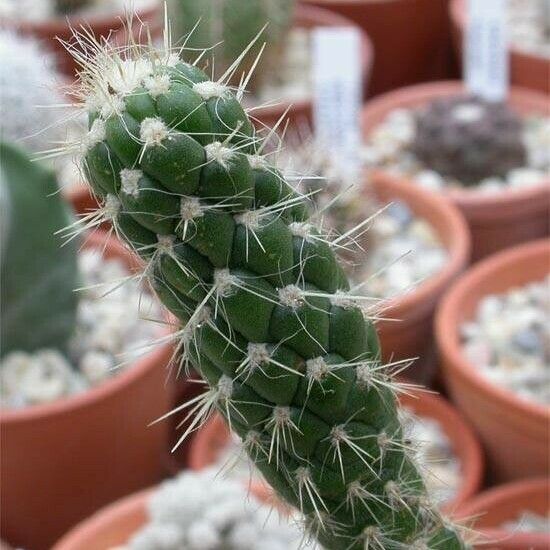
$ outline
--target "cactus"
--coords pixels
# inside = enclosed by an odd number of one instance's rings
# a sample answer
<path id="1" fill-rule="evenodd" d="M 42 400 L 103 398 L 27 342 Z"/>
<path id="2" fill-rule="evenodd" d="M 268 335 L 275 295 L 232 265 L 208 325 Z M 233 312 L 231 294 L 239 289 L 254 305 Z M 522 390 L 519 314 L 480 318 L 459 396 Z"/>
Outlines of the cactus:
<path id="1" fill-rule="evenodd" d="M 66 15 L 70 15 L 87 6 L 92 3 L 91 0 L 55 0 L 55 9 L 58 14 Z"/>
<path id="2" fill-rule="evenodd" d="M 419 113 L 416 118 L 416 132 L 411 151 L 428 167 L 443 175 L 451 177 L 466 185 L 474 185 L 484 178 L 495 176 L 505 176 L 509 170 L 526 165 L 526 152 L 522 137 L 522 125 L 520 119 L 505 103 L 491 102 L 473 96 L 455 96 L 435 100 Z"/>
<path id="3" fill-rule="evenodd" d="M 308 219 L 308 199 L 298 194 L 262 153 L 265 142 L 259 137 L 237 98 L 223 82 L 213 82 L 200 70 L 152 47 L 122 51 L 107 46 L 84 67 L 79 93 L 90 120 L 90 131 L 84 139 L 84 168 L 89 184 L 103 204 L 93 218 L 111 221 L 117 233 L 147 262 L 146 273 L 162 302 L 184 325 L 175 336 L 187 361 L 202 375 L 209 387 L 206 393 L 187 405 L 192 423 L 186 434 L 217 409 L 243 441 L 255 464 L 280 497 L 303 512 L 308 530 L 329 550 L 410 548 L 454 550 L 466 547 L 455 530 L 429 501 L 419 470 L 399 424 L 392 369 L 381 364 L 379 345 L 373 324 L 364 316 L 361 298 L 352 293 L 335 253 L 346 244 L 345 235 L 331 240 Z"/>
<path id="4" fill-rule="evenodd" d="M 164 482 L 155 492 L 148 501 L 149 522 L 131 538 L 127 546 L 127 550 L 150 550 L 157 547 L 166 550 L 258 550 L 295 550 L 302 548 L 300 531 L 285 519 L 279 520 L 269 507 L 259 502 L 242 483 L 232 480 L 218 478 L 215 471 L 211 469 L 198 472 L 185 471 L 176 478 Z"/>
<path id="5" fill-rule="evenodd" d="M 62 127 L 59 123 L 65 113 L 60 106 L 66 102 L 55 87 L 59 84 L 58 76 L 54 69 L 54 60 L 32 39 L 19 36 L 10 31 L 0 29 L 0 140 L 20 143 L 28 152 L 37 152 L 44 149 L 46 143 L 51 147 L 56 142 L 60 143 L 64 138 Z"/>
<path id="6" fill-rule="evenodd" d="M 173 36 L 195 51 L 189 51 L 186 56 L 188 61 L 194 61 L 198 55 L 197 51 L 213 48 L 205 56 L 220 74 L 226 71 L 254 39 L 267 23 L 261 38 L 268 44 L 255 69 L 249 88 L 256 89 L 271 71 L 275 69 L 277 57 L 280 56 L 284 41 L 292 20 L 295 0 L 200 0 L 171 0 L 168 5 L 173 31 Z M 247 65 L 241 63 L 232 83 L 237 85 L 243 72 L 251 68 L 259 51 L 259 47 L 247 55 Z"/>
<path id="7" fill-rule="evenodd" d="M 53 348 L 64 349 L 72 332 L 76 315 L 76 295 L 74 291 L 78 284 L 77 257 L 77 246 L 76 241 L 61 247 L 61 239 L 53 233 L 64 228 L 71 221 L 71 217 L 58 190 L 55 178 L 48 170 L 30 161 L 23 152 L 6 143 L 0 143 L 0 206 L 2 222 L 1 283 L 2 322 L 0 326 L 0 349 L 3 356 L 14 350 L 31 351 L 42 348 Z"/>

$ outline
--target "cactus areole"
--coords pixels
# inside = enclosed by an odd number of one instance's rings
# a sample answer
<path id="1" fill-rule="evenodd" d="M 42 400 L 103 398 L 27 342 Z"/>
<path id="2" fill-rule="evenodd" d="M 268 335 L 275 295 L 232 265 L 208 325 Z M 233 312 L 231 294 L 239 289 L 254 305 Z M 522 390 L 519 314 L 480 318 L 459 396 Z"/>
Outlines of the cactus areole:
<path id="1" fill-rule="evenodd" d="M 84 169 L 93 192 L 104 202 L 99 214 L 111 220 L 116 231 L 148 264 L 146 272 L 161 301 L 181 322 L 183 328 L 177 334 L 185 358 L 208 382 L 209 391 L 189 405 L 196 426 L 210 412 L 217 409 L 241 438 L 251 458 L 280 497 L 303 512 L 308 530 L 328 550 L 411 548 L 452 550 L 466 547 L 451 524 L 430 503 L 412 451 L 402 436 L 390 372 L 380 363 L 377 335 L 358 298 L 354 297 L 335 253 L 345 240 L 327 237 L 308 217 L 308 200 L 296 192 L 262 152 L 262 141 L 240 103 L 241 90 L 234 94 L 222 81 L 213 82 L 201 69 L 181 62 L 176 55 L 133 46 L 124 59 L 120 51 L 103 51 L 83 69 L 80 92 L 89 114 L 89 132 L 84 141 Z"/>

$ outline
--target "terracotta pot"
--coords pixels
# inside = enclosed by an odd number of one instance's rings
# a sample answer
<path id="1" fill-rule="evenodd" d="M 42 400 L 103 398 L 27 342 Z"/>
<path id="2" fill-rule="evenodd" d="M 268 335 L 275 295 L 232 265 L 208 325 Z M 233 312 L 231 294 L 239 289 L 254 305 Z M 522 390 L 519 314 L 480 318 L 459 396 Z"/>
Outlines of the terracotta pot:
<path id="1" fill-rule="evenodd" d="M 442 197 L 413 185 L 390 177 L 384 173 L 380 172 L 371 175 L 370 181 L 376 194 L 381 202 L 386 203 L 396 200 L 402 201 L 409 206 L 415 215 L 426 220 L 435 231 L 448 253 L 448 259 L 443 268 L 411 291 L 388 301 L 385 305 L 383 315 L 387 320 L 382 320 L 377 323 L 377 329 L 382 345 L 383 358 L 386 362 L 418 358 L 404 373 L 406 377 L 427 386 L 433 381 L 436 369 L 435 345 L 432 328 L 434 312 L 439 299 L 454 280 L 468 265 L 470 250 L 470 238 L 466 224 L 460 212 Z"/>
<path id="2" fill-rule="evenodd" d="M 548 180 L 540 184 L 520 189 L 482 193 L 466 189 L 448 191 L 444 194 L 461 210 L 468 223 L 472 236 L 472 260 L 476 261 L 496 251 L 530 240 L 546 236 L 550 233 L 550 175 Z M 448 81 L 407 87 L 381 96 L 366 104 L 362 116 L 364 136 L 368 136 L 386 117 L 394 109 L 419 107 L 437 98 L 464 93 L 464 88 L 460 82 Z M 509 97 L 510 106 L 521 114 L 535 113 L 549 114 L 548 99 L 542 94 L 512 87 Z"/>
<path id="3" fill-rule="evenodd" d="M 172 351 L 170 346 L 164 345 L 138 360 L 135 365 L 102 384 L 85 392 L 47 404 L 33 406 L 20 410 L 1 410 L 0 415 L 1 453 L 1 536 L 12 544 L 29 550 L 46 549 L 68 528 L 106 503 L 125 494 L 150 485 L 159 480 L 162 472 L 161 458 L 168 438 L 168 423 L 148 427 L 149 423 L 165 413 L 171 405 L 171 390 L 165 368 Z M 118 241 L 98 232 L 87 240 L 87 247 L 103 249 L 106 257 L 120 258 L 130 268 L 135 267 L 135 260 Z"/>
<path id="4" fill-rule="evenodd" d="M 550 94 L 550 59 L 531 53 L 521 51 L 512 46 L 510 49 L 510 81 L 514 85 L 523 87 Z M 452 34 L 454 46 L 458 57 L 462 60 L 464 30 L 466 22 L 466 5 L 465 0 L 451 0 L 450 5 L 450 15 L 452 26 Z"/>
<path id="5" fill-rule="evenodd" d="M 456 77 L 456 64 L 453 59 L 450 29 L 448 17 L 448 0 L 300 0 L 305 4 L 310 4 L 329 9 L 353 21 L 362 28 L 373 42 L 375 61 L 368 90 L 371 96 L 406 85 L 424 81 Z"/>
<path id="6" fill-rule="evenodd" d="M 460 461 L 462 469 L 462 482 L 454 499 L 446 505 L 446 509 L 453 510 L 469 499 L 479 491 L 483 474 L 483 457 L 480 445 L 473 433 L 457 412 L 442 398 L 425 393 L 419 393 L 413 396 L 404 395 L 400 397 L 400 403 L 414 411 L 418 415 L 435 420 L 439 423 L 451 442 L 453 452 Z M 198 432 L 191 450 L 189 462 L 189 467 L 194 470 L 200 470 L 215 464 L 229 443 L 230 439 L 229 428 L 221 415 L 215 415 Z"/>
<path id="7" fill-rule="evenodd" d="M 274 126 L 288 108 L 287 118 L 291 123 L 303 123 L 307 120 L 311 125 L 312 113 L 312 102 L 310 98 L 299 101 L 287 101 L 283 99 L 276 104 L 254 109 L 251 113 L 260 125 Z M 353 21 L 331 11 L 312 6 L 298 5 L 295 10 L 294 25 L 299 28 L 312 29 L 318 27 L 344 27 L 355 26 Z M 359 29 L 361 36 L 361 68 L 365 90 L 368 85 L 373 58 L 372 46 L 369 37 Z"/>
<path id="8" fill-rule="evenodd" d="M 550 508 L 550 481 L 547 477 L 520 481 L 499 486 L 482 493 L 462 506 L 457 514 L 465 518 L 477 518 L 474 524 L 475 529 L 480 531 L 484 541 L 492 541 L 478 546 L 486 550 L 548 550 L 550 546 L 550 535 L 546 533 L 525 533 L 508 531 L 502 528 L 502 524 L 511 521 L 517 520 L 522 513 L 528 511 L 544 517 L 548 515 Z"/>
<path id="9" fill-rule="evenodd" d="M 148 520 L 148 513 L 147 509 L 148 501 L 155 489 L 149 489 L 126 497 L 104 508 L 76 526 L 60 540 L 56 543 L 52 550 L 112 550 L 127 543 L 133 534 L 145 525 Z M 252 483 L 249 488 L 251 494 L 263 502 L 279 506 L 273 499 L 272 493 L 263 486 Z M 284 513 L 284 507 L 280 510 Z"/>
<path id="10" fill-rule="evenodd" d="M 16 30 L 24 35 L 30 36 L 44 43 L 47 47 L 56 57 L 58 70 L 70 77 L 74 77 L 80 67 L 73 57 L 59 41 L 74 43 L 72 29 L 79 31 L 83 28 L 91 31 L 96 38 L 115 39 L 117 43 L 125 43 L 128 37 L 128 32 L 124 26 L 125 16 L 124 12 L 114 12 L 116 13 L 85 16 L 78 16 L 66 18 L 62 16 L 42 21 L 32 21 L 4 19 L 0 21 L 2 26 Z M 135 37 L 139 37 L 142 23 L 146 25 L 154 36 L 158 35 L 161 29 L 160 20 L 160 3 L 154 2 L 150 7 L 137 11 L 132 28 L 132 32 Z"/>
<path id="11" fill-rule="evenodd" d="M 550 259 L 550 240 L 540 240 L 493 255 L 470 270 L 452 286 L 436 313 L 436 339 L 441 358 L 444 378 L 453 399 L 477 431 L 486 449 L 490 466 L 488 470 L 492 478 L 500 481 L 539 475 L 547 475 L 550 456 L 550 408 L 521 399 L 511 392 L 492 383 L 476 370 L 476 365 L 469 362 L 463 354 L 460 338 L 460 327 L 462 323 L 472 318 L 480 301 L 487 295 L 503 293 L 512 288 L 542 279 L 549 273 Z"/>

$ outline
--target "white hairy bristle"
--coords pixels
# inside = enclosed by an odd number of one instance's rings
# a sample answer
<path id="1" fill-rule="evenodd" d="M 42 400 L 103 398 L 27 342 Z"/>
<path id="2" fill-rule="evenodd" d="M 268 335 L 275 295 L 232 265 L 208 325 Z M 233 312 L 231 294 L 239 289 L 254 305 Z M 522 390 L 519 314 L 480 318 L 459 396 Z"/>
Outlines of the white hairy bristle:
<path id="1" fill-rule="evenodd" d="M 85 154 L 90 150 L 96 145 L 106 139 L 106 134 L 105 123 L 102 119 L 96 118 L 93 122 L 89 131 L 85 135 L 82 141 L 82 153 Z"/>
<path id="2" fill-rule="evenodd" d="M 251 230 L 257 230 L 260 226 L 260 219 L 261 213 L 257 210 L 249 210 L 234 216 L 236 223 L 242 225 Z"/>
<path id="3" fill-rule="evenodd" d="M 145 119 L 141 122 L 140 129 L 140 139 L 147 145 L 160 144 L 168 135 L 169 131 L 165 123 L 159 118 L 150 117 Z"/>
<path id="4" fill-rule="evenodd" d="M 187 197 L 183 196 L 180 201 L 180 214 L 183 221 L 189 221 L 203 216 L 204 214 L 200 201 L 197 197 Z"/>
<path id="5" fill-rule="evenodd" d="M 214 143 L 207 144 L 204 148 L 206 152 L 206 156 L 208 161 L 217 161 L 220 165 L 228 170 L 229 164 L 236 154 L 236 152 L 232 149 L 223 145 L 222 143 L 218 142 L 212 142 Z"/>
<path id="6" fill-rule="evenodd" d="M 289 228 L 292 234 L 296 236 L 300 237 L 309 242 L 311 241 L 312 231 L 313 227 L 310 223 L 304 222 L 293 222 L 289 224 Z"/>
<path id="7" fill-rule="evenodd" d="M 193 90 L 205 100 L 208 100 L 212 98 L 219 98 L 223 96 L 226 92 L 228 88 L 224 85 L 218 82 L 208 81 L 201 82 L 193 84 Z"/>
<path id="8" fill-rule="evenodd" d="M 294 475 L 299 485 L 303 485 L 309 482 L 310 482 L 311 478 L 310 472 L 308 467 L 302 466 L 300 466 L 295 470 Z"/>
<path id="9" fill-rule="evenodd" d="M 268 167 L 269 167 L 269 163 L 267 161 L 263 156 L 254 154 L 256 155 L 248 155 L 247 157 L 251 168 L 254 169 L 264 169 Z"/>
<path id="10" fill-rule="evenodd" d="M 218 396 L 220 400 L 225 401 L 229 400 L 231 398 L 233 390 L 233 380 L 228 376 L 222 375 L 217 384 Z"/>
<path id="11" fill-rule="evenodd" d="M 125 168 L 120 171 L 121 186 L 123 191 L 128 194 L 134 197 L 138 196 L 139 192 L 139 188 L 138 184 L 140 179 L 143 177 L 143 173 L 141 170 L 133 169 L 127 169 Z"/>
<path id="12" fill-rule="evenodd" d="M 275 425 L 287 425 L 291 423 L 290 408 L 286 406 L 275 406 L 272 414 Z"/>
<path id="13" fill-rule="evenodd" d="M 319 381 L 323 380 L 327 376 L 330 371 L 330 367 L 329 366 L 322 357 L 317 357 L 312 359 L 307 360 L 306 365 L 306 373 L 308 377 L 314 380 Z"/>
<path id="14" fill-rule="evenodd" d="M 339 425 L 332 428 L 330 436 L 331 441 L 333 444 L 337 444 L 341 442 L 345 441 L 348 439 L 348 435 L 343 425 Z"/>
<path id="15" fill-rule="evenodd" d="M 334 306 L 340 307 L 344 309 L 352 309 L 357 305 L 355 300 L 349 297 L 346 291 L 339 290 L 334 293 L 330 298 L 330 303 Z"/>
<path id="16" fill-rule="evenodd" d="M 238 279 L 236 276 L 231 274 L 228 268 L 223 268 L 221 269 L 216 269 L 214 273 L 214 287 L 218 296 L 225 297 L 229 295 L 233 292 L 233 288 Z"/>
<path id="17" fill-rule="evenodd" d="M 173 246 L 175 239 L 175 235 L 157 235 L 157 239 L 158 241 L 156 247 L 161 253 L 165 253 L 169 255 L 173 254 Z"/>
<path id="18" fill-rule="evenodd" d="M 299 307 L 303 305 L 303 292 L 297 285 L 290 284 L 278 290 L 278 294 L 280 302 L 284 305 L 293 309 L 297 309 Z"/>
<path id="19" fill-rule="evenodd" d="M 102 104 L 100 111 L 101 115 L 105 120 L 112 116 L 120 116 L 124 112 L 125 108 L 125 103 L 123 97 L 117 94 L 118 95 L 109 95 Z"/>
<path id="20" fill-rule="evenodd" d="M 249 343 L 247 350 L 249 360 L 252 366 L 260 366 L 269 362 L 270 356 L 269 352 L 267 348 L 267 344 L 263 343 Z"/>
<path id="21" fill-rule="evenodd" d="M 371 366 L 367 363 L 357 365 L 356 370 L 356 378 L 358 385 L 362 388 L 368 388 L 372 382 L 373 378 L 373 372 Z"/>
<path id="22" fill-rule="evenodd" d="M 121 204 L 119 199 L 113 194 L 108 194 L 105 200 L 103 207 L 104 216 L 107 221 L 113 221 L 119 213 L 121 208 Z"/>
<path id="23" fill-rule="evenodd" d="M 144 80 L 144 85 L 152 97 L 155 98 L 161 95 L 168 93 L 170 89 L 170 79 L 168 74 L 156 74 L 151 76 L 147 76 Z"/>

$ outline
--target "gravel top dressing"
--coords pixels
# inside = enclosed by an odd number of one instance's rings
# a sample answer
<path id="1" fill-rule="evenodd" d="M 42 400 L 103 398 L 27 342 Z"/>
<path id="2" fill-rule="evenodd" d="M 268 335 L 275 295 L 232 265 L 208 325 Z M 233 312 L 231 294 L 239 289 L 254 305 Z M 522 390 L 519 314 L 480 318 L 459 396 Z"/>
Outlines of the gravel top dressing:
<path id="1" fill-rule="evenodd" d="M 33 353 L 13 352 L 4 357 L 0 363 L 0 407 L 20 408 L 35 404 L 42 404 L 82 392 L 103 382 L 125 369 L 144 352 L 140 349 L 151 342 L 158 333 L 158 325 L 146 319 L 160 319 L 160 311 L 150 295 L 144 292 L 138 280 L 124 281 L 129 275 L 120 260 L 104 260 L 97 250 L 83 250 L 78 257 L 83 280 L 82 288 L 79 292 L 79 301 L 76 327 L 66 356 L 54 349 L 41 349 Z"/>

